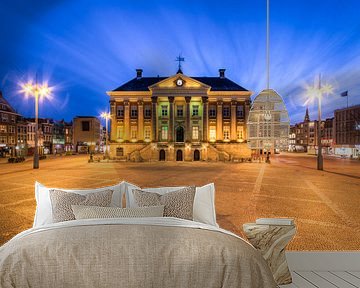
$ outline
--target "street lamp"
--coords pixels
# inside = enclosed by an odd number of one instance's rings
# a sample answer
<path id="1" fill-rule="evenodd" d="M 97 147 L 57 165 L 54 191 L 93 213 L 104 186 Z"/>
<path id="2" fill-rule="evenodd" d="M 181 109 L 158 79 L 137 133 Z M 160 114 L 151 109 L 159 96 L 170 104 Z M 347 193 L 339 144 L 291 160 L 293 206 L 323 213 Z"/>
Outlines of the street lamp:
<path id="1" fill-rule="evenodd" d="M 34 152 L 33 169 L 38 169 L 39 167 L 39 161 L 38 140 L 38 119 L 39 101 L 39 97 L 48 97 L 51 93 L 51 87 L 48 87 L 47 83 L 40 85 L 36 82 L 34 85 L 31 81 L 27 83 L 21 83 L 20 85 L 22 89 L 20 92 L 24 93 L 26 97 L 27 96 L 33 96 L 35 99 L 35 145 Z"/>
<path id="2" fill-rule="evenodd" d="M 321 132 L 321 104 L 322 96 L 323 94 L 328 95 L 333 93 L 333 87 L 329 84 L 321 85 L 321 74 L 319 74 L 318 88 L 314 85 L 313 87 L 307 87 L 307 94 L 309 97 L 310 101 L 315 99 L 316 97 L 318 100 L 318 124 L 317 131 L 318 129 L 317 138 L 318 145 L 317 162 L 317 170 L 323 170 L 323 158 L 322 153 Z"/>
<path id="3" fill-rule="evenodd" d="M 108 141 L 108 120 L 111 119 L 111 114 L 108 112 L 102 112 L 100 116 L 104 119 L 105 119 L 106 134 L 105 139 L 105 144 L 104 157 L 105 159 L 108 158 L 109 154 L 108 156 L 108 145 L 107 147 Z"/>

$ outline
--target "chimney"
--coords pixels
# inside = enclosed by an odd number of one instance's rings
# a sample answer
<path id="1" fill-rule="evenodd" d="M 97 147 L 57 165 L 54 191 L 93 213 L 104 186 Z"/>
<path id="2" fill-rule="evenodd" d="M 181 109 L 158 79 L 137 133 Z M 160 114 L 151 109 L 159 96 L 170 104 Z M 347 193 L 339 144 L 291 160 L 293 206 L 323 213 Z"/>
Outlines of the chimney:
<path id="1" fill-rule="evenodd" d="M 219 77 L 221 78 L 225 78 L 225 70 L 227 69 L 219 69 Z"/>
<path id="2" fill-rule="evenodd" d="M 136 69 L 137 79 L 138 79 L 142 78 L 142 74 L 143 70 L 141 69 Z"/>

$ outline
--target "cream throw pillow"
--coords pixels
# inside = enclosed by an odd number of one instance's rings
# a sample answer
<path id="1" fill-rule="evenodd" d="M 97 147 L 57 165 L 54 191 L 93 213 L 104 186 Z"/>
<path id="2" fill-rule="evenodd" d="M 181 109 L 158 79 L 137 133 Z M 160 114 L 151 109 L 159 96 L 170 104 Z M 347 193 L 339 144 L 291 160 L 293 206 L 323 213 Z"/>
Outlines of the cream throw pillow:
<path id="1" fill-rule="evenodd" d="M 155 206 L 145 207 L 129 208 L 107 207 L 90 206 L 78 205 L 72 205 L 72 210 L 75 216 L 75 219 L 87 219 L 110 218 L 129 218 L 152 217 L 163 217 L 164 206 Z"/>
<path id="2" fill-rule="evenodd" d="M 110 206 L 112 198 L 113 190 L 107 190 L 99 192 L 91 193 L 84 195 L 73 193 L 53 189 L 49 191 L 52 206 L 52 210 L 53 222 L 59 222 L 64 221 L 75 220 L 75 216 L 72 210 L 71 205 L 76 205 L 99 206 Z"/>
<path id="3" fill-rule="evenodd" d="M 167 193 L 163 195 L 156 193 L 147 192 L 142 190 L 134 189 L 132 192 L 136 202 L 139 207 L 164 205 L 164 217 L 173 217 L 185 219 L 189 220 L 193 220 L 193 206 L 196 189 L 196 187 L 185 187 L 185 188 L 175 191 Z"/>

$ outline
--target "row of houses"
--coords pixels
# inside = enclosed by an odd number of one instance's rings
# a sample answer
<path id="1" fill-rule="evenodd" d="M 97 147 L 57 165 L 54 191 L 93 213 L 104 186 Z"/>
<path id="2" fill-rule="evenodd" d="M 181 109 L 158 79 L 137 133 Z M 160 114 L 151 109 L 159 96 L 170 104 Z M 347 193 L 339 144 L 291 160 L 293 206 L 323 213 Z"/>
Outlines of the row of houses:
<path id="1" fill-rule="evenodd" d="M 360 150 L 360 105 L 356 105 L 350 107 L 334 110 L 334 117 L 325 119 L 321 121 L 321 142 L 323 149 L 323 153 L 343 156 L 353 158 L 359 158 Z M 308 109 L 306 109 L 304 121 L 296 124 L 290 127 L 289 144 L 289 151 L 296 152 L 306 152 L 310 154 L 316 154 L 318 143 L 318 120 L 311 121 L 309 116 Z"/>
<path id="2" fill-rule="evenodd" d="M 52 119 L 42 118 L 38 118 L 38 145 L 40 154 L 61 154 L 67 152 L 80 152 L 78 153 L 98 152 L 102 149 L 105 130 L 101 126 L 98 118 L 91 116 L 76 116 L 73 121 L 67 122 L 63 120 L 57 121 Z M 15 110 L 3 96 L 0 90 L 0 157 L 9 156 L 24 156 L 33 155 L 35 144 L 35 136 L 36 132 L 35 125 L 35 119 L 31 118 L 26 118 L 19 114 Z"/>

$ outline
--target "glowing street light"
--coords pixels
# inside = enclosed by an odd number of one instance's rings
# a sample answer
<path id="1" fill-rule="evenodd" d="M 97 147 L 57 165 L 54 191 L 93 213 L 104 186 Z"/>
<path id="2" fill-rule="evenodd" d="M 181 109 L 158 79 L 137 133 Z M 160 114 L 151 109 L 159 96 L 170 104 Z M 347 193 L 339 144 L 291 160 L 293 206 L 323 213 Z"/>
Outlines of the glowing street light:
<path id="1" fill-rule="evenodd" d="M 105 118 L 106 127 L 105 125 L 106 129 L 105 146 L 104 154 L 104 158 L 108 158 L 109 154 L 108 153 L 108 120 L 111 119 L 111 114 L 108 112 L 104 112 L 100 115 L 104 120 Z"/>
<path id="2" fill-rule="evenodd" d="M 35 143 L 34 154 L 33 169 L 38 169 L 39 167 L 39 161 L 38 140 L 38 119 L 39 101 L 39 97 L 47 97 L 51 95 L 52 88 L 48 87 L 47 83 L 40 85 L 36 82 L 34 85 L 31 81 L 27 83 L 21 83 L 20 85 L 22 89 L 20 92 L 25 94 L 26 97 L 31 96 L 35 97 Z"/>
<path id="3" fill-rule="evenodd" d="M 322 153 L 321 132 L 321 104 L 322 96 L 325 95 L 329 95 L 333 93 L 333 89 L 332 85 L 329 84 L 321 85 L 321 74 L 319 74 L 318 88 L 314 84 L 314 87 L 310 86 L 306 88 L 306 94 L 307 94 L 309 98 L 307 102 L 314 100 L 317 98 L 318 100 L 318 126 L 317 131 L 318 129 L 317 140 L 318 144 L 317 163 L 317 169 L 319 170 L 323 170 L 323 158 Z"/>

